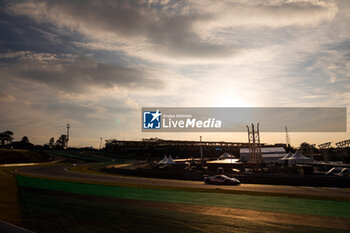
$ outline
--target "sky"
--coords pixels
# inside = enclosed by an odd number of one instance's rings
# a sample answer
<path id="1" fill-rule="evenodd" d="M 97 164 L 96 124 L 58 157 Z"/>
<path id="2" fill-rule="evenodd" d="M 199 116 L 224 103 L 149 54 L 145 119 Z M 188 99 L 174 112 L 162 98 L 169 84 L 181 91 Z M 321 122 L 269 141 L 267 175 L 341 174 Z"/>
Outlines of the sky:
<path id="1" fill-rule="evenodd" d="M 66 123 L 71 125 L 70 146 L 91 146 L 98 147 L 100 138 L 107 139 L 138 140 L 151 137 L 181 140 L 199 140 L 200 135 L 206 140 L 247 142 L 247 135 L 243 133 L 141 133 L 141 107 L 157 106 L 162 107 L 350 107 L 350 1 L 289 0 L 185 1 L 82 1 L 53 0 L 49 1 L 4 1 L 0 0 L 0 131 L 12 130 L 17 141 L 23 136 L 28 136 L 30 141 L 37 144 L 48 143 L 50 137 L 57 138 L 66 132 Z M 317 144 L 330 141 L 335 142 L 350 138 L 349 126 L 346 133 L 290 133 L 291 144 L 296 146 L 304 141 Z M 262 125 L 261 141 L 267 143 L 286 142 L 285 133 L 264 133 Z"/>

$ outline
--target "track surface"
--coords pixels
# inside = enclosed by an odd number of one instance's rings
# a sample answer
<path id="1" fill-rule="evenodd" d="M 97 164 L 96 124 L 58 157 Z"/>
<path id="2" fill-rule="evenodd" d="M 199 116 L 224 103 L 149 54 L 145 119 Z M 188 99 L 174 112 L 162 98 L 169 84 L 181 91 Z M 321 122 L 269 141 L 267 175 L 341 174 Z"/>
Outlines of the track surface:
<path id="1" fill-rule="evenodd" d="M 112 183 L 132 184 L 145 185 L 149 185 L 171 187 L 200 188 L 207 189 L 219 189 L 243 191 L 263 192 L 268 193 L 274 193 L 306 195 L 311 195 L 327 197 L 343 197 L 348 198 L 350 195 L 350 189 L 338 188 L 323 188 L 315 187 L 293 186 L 271 185 L 247 184 L 242 184 L 239 186 L 232 186 L 210 185 L 205 184 L 199 181 L 190 181 L 176 180 L 162 179 L 144 178 L 112 175 L 101 175 L 76 172 L 68 170 L 71 165 L 64 164 L 66 165 L 61 165 L 32 167 L 28 167 L 16 169 L 17 173 L 38 176 L 45 178 L 57 178 L 70 179 L 78 181 Z"/>

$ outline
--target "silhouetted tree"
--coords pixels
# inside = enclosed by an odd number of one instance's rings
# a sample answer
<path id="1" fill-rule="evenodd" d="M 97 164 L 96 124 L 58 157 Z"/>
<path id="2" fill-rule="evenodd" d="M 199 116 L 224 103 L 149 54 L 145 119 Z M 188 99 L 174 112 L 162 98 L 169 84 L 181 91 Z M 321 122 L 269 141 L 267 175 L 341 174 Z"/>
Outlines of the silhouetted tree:
<path id="1" fill-rule="evenodd" d="M 65 134 L 61 135 L 57 140 L 56 143 L 56 147 L 62 149 L 66 148 L 68 140 L 67 135 L 63 135 Z"/>
<path id="2" fill-rule="evenodd" d="M 22 143 L 24 144 L 28 144 L 29 142 L 29 140 L 27 136 L 23 136 L 25 137 L 22 137 L 21 142 Z"/>
<path id="3" fill-rule="evenodd" d="M 14 148 L 25 149 L 30 148 L 34 146 L 33 144 L 29 142 L 29 140 L 27 136 L 25 136 L 19 141 L 15 141 L 10 144 L 12 148 Z"/>
<path id="4" fill-rule="evenodd" d="M 48 143 L 49 147 L 50 148 L 54 148 L 55 146 L 55 141 L 54 137 L 51 137 L 49 140 L 49 145 Z"/>
<path id="5" fill-rule="evenodd" d="M 13 138 L 13 132 L 9 131 L 5 131 L 5 132 L 0 133 L 0 137 L 1 145 L 5 145 L 5 141 L 7 145 L 8 144 L 12 142 Z"/>
<path id="6" fill-rule="evenodd" d="M 317 150 L 314 145 L 309 144 L 309 143 L 304 142 L 302 143 L 301 144 L 299 150 L 302 154 L 309 154 L 316 153 L 317 151 Z"/>
<path id="7" fill-rule="evenodd" d="M 289 152 L 294 153 L 296 152 L 296 149 L 293 147 L 289 145 L 287 146 L 285 146 L 286 152 L 289 153 Z"/>

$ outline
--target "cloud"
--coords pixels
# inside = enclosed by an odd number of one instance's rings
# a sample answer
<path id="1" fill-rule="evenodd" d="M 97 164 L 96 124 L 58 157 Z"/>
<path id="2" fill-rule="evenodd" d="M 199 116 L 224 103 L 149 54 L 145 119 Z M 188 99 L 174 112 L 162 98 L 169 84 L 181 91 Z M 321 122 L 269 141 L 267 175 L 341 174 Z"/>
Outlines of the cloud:
<path id="1" fill-rule="evenodd" d="M 0 54 L 0 59 L 9 59 L 28 60 L 36 60 L 40 62 L 41 61 L 51 61 L 56 60 L 55 55 L 48 53 L 36 53 L 29 51 L 15 51 L 17 52 L 12 52 L 4 53 Z"/>
<path id="2" fill-rule="evenodd" d="M 4 95 L 6 99 L 9 94 L 5 94 L 4 90 L 17 98 L 15 104 L 7 102 L 0 102 L 0 130 L 11 130 L 15 133 L 15 137 L 19 138 L 25 135 L 29 137 L 32 142 L 41 144 L 47 142 L 50 137 L 57 137 L 61 134 L 65 133 L 65 125 L 69 122 L 72 127 L 72 145 L 82 145 L 86 146 L 89 140 L 92 141 L 101 136 L 106 137 L 112 137 L 115 131 L 120 130 L 126 131 L 130 124 L 136 124 L 129 119 L 140 116 L 134 107 L 130 105 L 129 96 L 122 93 L 116 93 L 114 97 L 110 95 L 110 91 L 95 93 L 64 93 L 60 91 L 56 91 L 35 82 L 28 85 L 22 80 L 16 80 L 12 82 L 6 82 L 5 85 L 0 87 L 0 100 Z M 120 124 L 115 119 L 125 119 L 126 124 Z M 22 86 L 31 86 L 27 89 Z"/>
<path id="3" fill-rule="evenodd" d="M 0 67 L 1 77 L 29 80 L 41 83 L 58 89 L 67 92 L 78 92 L 85 91 L 88 87 L 97 86 L 104 88 L 123 87 L 129 89 L 161 89 L 165 87 L 164 79 L 170 76 L 170 72 L 144 67 L 123 66 L 114 64 L 109 64 L 99 63 L 92 58 L 84 56 L 59 55 L 43 53 L 35 53 L 28 51 L 22 51 L 13 53 L 1 54 L 0 58 L 3 65 Z"/>
<path id="4" fill-rule="evenodd" d="M 158 53 L 171 57 L 208 57 L 210 58 L 230 56 L 233 50 L 224 46 L 202 40 L 198 34 L 192 30 L 192 26 L 195 21 L 204 20 L 208 17 L 197 13 L 187 13 L 180 9 L 179 12 L 171 10 L 171 6 L 162 4 L 156 6 L 145 2 L 123 1 L 110 1 L 102 3 L 92 1 L 86 2 L 58 1 L 42 2 L 33 1 L 24 3 L 12 4 L 7 11 L 17 15 L 26 15 L 37 21 L 42 23 L 48 20 L 58 26 L 68 28 L 72 30 L 77 30 L 89 37 L 97 40 L 108 38 L 112 39 L 123 45 L 124 50 L 136 56 L 138 51 L 144 51 Z M 138 49 L 130 48 L 130 44 L 135 44 L 139 44 Z"/>
<path id="5" fill-rule="evenodd" d="M 211 23 L 216 26 L 222 27 L 245 26 L 251 26 L 255 27 L 259 26 L 274 27 L 299 26 L 313 26 L 333 19 L 338 11 L 337 4 L 332 1 L 302 0 L 293 1 L 287 0 L 269 0 L 265 1 L 222 1 L 213 3 L 212 1 L 191 1 L 196 8 L 204 10 L 205 13 L 215 15 L 212 20 L 208 22 L 211 27 Z M 206 7 L 210 5 L 212 7 Z"/>
<path id="6" fill-rule="evenodd" d="M 15 98 L 11 95 L 0 92 L 0 102 L 3 102 L 8 103 L 16 101 L 16 98 Z"/>
<path id="7" fill-rule="evenodd" d="M 91 43 L 87 42 L 79 44 L 87 47 L 106 48 L 105 41 L 112 41 L 113 49 L 123 51 L 130 55 L 154 61 L 179 62 L 193 62 L 224 61 L 240 53 L 240 49 L 230 43 L 223 42 L 219 32 L 224 28 L 228 29 L 239 26 L 262 27 L 275 27 L 315 25 L 333 19 L 338 10 L 337 6 L 331 1 L 289 1 L 285 0 L 277 1 L 167 1 L 108 1 L 102 2 L 90 1 L 34 1 L 11 4 L 6 11 L 16 15 L 24 15 L 42 23 L 50 22 L 59 27 L 67 28 L 73 31 L 76 30 L 95 41 Z"/>

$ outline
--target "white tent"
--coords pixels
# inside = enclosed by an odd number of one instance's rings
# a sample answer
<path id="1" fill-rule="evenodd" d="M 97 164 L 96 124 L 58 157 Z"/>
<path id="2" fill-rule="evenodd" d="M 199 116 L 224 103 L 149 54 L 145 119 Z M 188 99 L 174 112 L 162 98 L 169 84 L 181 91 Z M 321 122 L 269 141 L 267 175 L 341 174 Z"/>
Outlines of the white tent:
<path id="1" fill-rule="evenodd" d="M 289 153 L 282 158 L 279 160 L 290 160 L 288 159 L 294 155 L 291 153 Z"/>
<path id="2" fill-rule="evenodd" d="M 222 159 L 236 159 L 234 158 L 236 157 L 231 154 L 226 152 L 220 156 L 219 157 L 220 161 Z"/>
<path id="3" fill-rule="evenodd" d="M 302 163 L 313 162 L 313 159 L 306 157 L 297 151 L 295 154 L 288 158 L 288 161 L 290 165 L 296 164 L 298 163 Z"/>
<path id="4" fill-rule="evenodd" d="M 239 163 L 239 159 L 231 158 L 227 158 L 229 159 L 224 159 L 209 161 L 206 163 L 215 164 L 234 164 Z"/>
<path id="5" fill-rule="evenodd" d="M 167 156 L 165 154 L 164 157 L 160 162 L 159 160 L 158 164 L 166 164 L 168 160 Z"/>
<path id="6" fill-rule="evenodd" d="M 175 164 L 175 162 L 172 158 L 170 154 L 169 156 L 166 163 L 164 164 Z"/>

